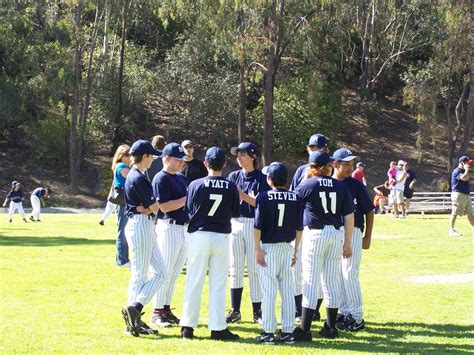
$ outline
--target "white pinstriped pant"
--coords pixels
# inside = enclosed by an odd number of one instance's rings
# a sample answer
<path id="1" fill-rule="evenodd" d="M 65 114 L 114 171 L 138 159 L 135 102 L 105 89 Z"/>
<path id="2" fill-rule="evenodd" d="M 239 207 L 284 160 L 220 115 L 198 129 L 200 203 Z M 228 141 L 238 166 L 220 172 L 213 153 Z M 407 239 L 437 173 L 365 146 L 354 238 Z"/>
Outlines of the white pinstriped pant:
<path id="1" fill-rule="evenodd" d="M 359 279 L 359 273 L 362 254 L 362 244 L 363 234 L 361 229 L 355 226 L 352 239 L 352 256 L 349 258 L 342 258 L 341 266 L 344 292 L 344 297 L 341 306 L 341 314 L 347 315 L 350 313 L 356 321 L 360 322 L 363 318 L 362 303 L 362 296 Z"/>
<path id="2" fill-rule="evenodd" d="M 39 197 L 33 194 L 30 196 L 30 200 L 32 207 L 31 216 L 35 218 L 35 219 L 39 219 L 40 218 L 41 206 L 41 202 Z"/>
<path id="3" fill-rule="evenodd" d="M 202 292 L 207 272 L 209 276 L 209 282 L 208 325 L 209 330 L 215 330 L 219 331 L 227 328 L 225 315 L 226 299 L 226 288 L 228 272 L 229 259 L 228 234 L 217 233 L 206 231 L 197 231 L 187 235 L 186 240 L 186 253 L 187 259 L 186 264 L 187 268 L 182 317 L 179 325 L 196 328 L 198 324 Z"/>
<path id="4" fill-rule="evenodd" d="M 341 269 L 341 259 L 343 251 L 344 232 L 342 226 L 339 231 L 333 226 L 326 225 L 322 230 L 316 229 L 307 231 L 303 240 L 302 260 L 303 266 L 303 297 L 302 304 L 304 308 L 316 309 L 318 297 L 318 286 L 321 282 L 327 308 L 339 308 L 342 301 L 343 291 Z"/>
<path id="5" fill-rule="evenodd" d="M 25 213 L 22 204 L 22 202 L 18 202 L 10 201 L 9 208 L 8 216 L 9 220 L 11 220 L 16 210 L 18 210 L 22 218 L 25 219 Z"/>
<path id="6" fill-rule="evenodd" d="M 163 287 L 163 282 L 166 276 L 166 269 L 164 263 L 157 245 L 154 230 L 154 224 L 144 215 L 135 215 L 129 218 L 125 230 L 125 234 L 129 249 L 129 254 L 131 273 L 128 294 L 128 304 L 133 306 L 133 303 L 138 302 L 144 305 L 148 303 L 159 288 Z M 151 277 L 147 279 L 149 270 L 151 271 Z"/>
<path id="7" fill-rule="evenodd" d="M 247 268 L 249 283 L 251 302 L 261 302 L 263 297 L 259 283 L 254 238 L 254 219 L 252 218 L 239 217 L 239 218 L 232 218 L 232 233 L 229 239 L 230 255 L 230 266 L 229 270 L 230 288 L 243 288 L 244 284 L 244 269 L 245 255 L 247 255 Z"/>
<path id="8" fill-rule="evenodd" d="M 294 266 L 291 268 L 293 276 L 294 284 L 294 296 L 302 295 L 303 291 L 302 276 L 302 240 L 304 236 L 306 230 L 303 230 L 302 239 L 301 239 L 297 254 L 297 259 Z M 296 241 L 297 240 L 295 240 L 291 242 L 291 244 L 294 248 Z"/>
<path id="9" fill-rule="evenodd" d="M 293 332 L 295 319 L 295 308 L 293 275 L 291 265 L 291 261 L 294 249 L 290 243 L 262 243 L 261 249 L 266 253 L 265 257 L 266 267 L 258 266 L 259 277 L 263 293 L 262 312 L 262 326 L 265 333 L 275 333 L 277 329 L 277 319 L 275 313 L 275 304 L 278 289 L 280 293 L 281 303 L 281 316 L 282 332 L 289 333 Z"/>
<path id="10" fill-rule="evenodd" d="M 175 287 L 176 281 L 183 268 L 186 257 L 185 250 L 185 231 L 183 225 L 169 224 L 167 220 L 158 219 L 158 221 L 155 229 L 158 247 L 163 258 L 167 272 L 167 276 L 164 282 L 164 286 L 158 290 L 155 299 L 155 308 L 160 309 L 164 308 L 164 305 L 170 305 Z"/>

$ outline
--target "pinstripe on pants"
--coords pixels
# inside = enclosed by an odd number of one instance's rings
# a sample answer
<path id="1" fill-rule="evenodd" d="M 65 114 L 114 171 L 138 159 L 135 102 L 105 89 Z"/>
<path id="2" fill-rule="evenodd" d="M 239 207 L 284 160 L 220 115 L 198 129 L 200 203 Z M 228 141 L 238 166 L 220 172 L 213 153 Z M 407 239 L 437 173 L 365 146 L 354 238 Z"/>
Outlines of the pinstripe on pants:
<path id="1" fill-rule="evenodd" d="M 243 288 L 245 255 L 247 255 L 247 267 L 251 300 L 253 302 L 261 302 L 263 297 L 259 283 L 257 265 L 254 240 L 254 219 L 252 218 L 239 217 L 234 220 L 232 233 L 229 239 L 230 255 L 230 266 L 229 270 L 230 286 L 232 288 Z M 242 228 L 235 229 L 236 222 L 242 224 Z"/>
<path id="2" fill-rule="evenodd" d="M 297 296 L 302 294 L 303 292 L 302 279 L 302 242 L 300 242 L 300 246 L 298 249 L 297 255 L 297 259 L 295 264 L 291 269 L 293 274 L 294 286 L 294 295 Z M 295 240 L 290 243 L 294 247 L 296 241 Z M 302 238 L 304 238 L 305 230 L 303 230 L 303 233 Z"/>
<path id="3" fill-rule="evenodd" d="M 186 256 L 185 253 L 185 240 L 184 225 L 169 224 L 166 220 L 158 219 L 155 231 L 157 239 L 158 246 L 166 267 L 168 275 L 165 280 L 164 285 L 157 293 L 155 299 L 155 308 L 161 309 L 166 305 L 170 305 L 177 279 L 183 268 Z"/>
<path id="4" fill-rule="evenodd" d="M 22 204 L 22 202 L 18 202 L 10 201 L 9 208 L 8 216 L 11 221 L 12 217 L 16 210 L 18 210 L 20 214 L 23 219 L 25 218 L 25 213 Z"/>
<path id="5" fill-rule="evenodd" d="M 359 279 L 359 273 L 362 254 L 362 244 L 363 234 L 361 229 L 355 226 L 352 241 L 352 257 L 348 258 L 343 258 L 341 263 L 344 293 L 343 301 L 341 307 L 341 313 L 345 315 L 350 313 L 356 321 L 361 321 L 363 317 L 362 304 L 362 296 Z"/>
<path id="6" fill-rule="evenodd" d="M 316 309 L 318 294 L 318 284 L 322 283 L 324 296 L 327 308 L 339 308 L 343 295 L 341 268 L 341 260 L 343 248 L 344 234 L 342 226 L 339 231 L 333 226 L 326 225 L 322 230 L 316 229 L 307 231 L 303 240 L 302 260 L 303 266 L 303 299 L 302 304 L 304 308 Z"/>
<path id="7" fill-rule="evenodd" d="M 128 294 L 128 304 L 133 305 L 136 301 L 144 305 L 149 302 L 158 289 L 161 287 L 166 276 L 166 269 L 157 245 L 152 222 L 144 215 L 135 215 L 129 218 L 125 230 L 125 234 L 129 247 L 131 270 L 130 282 Z M 149 269 L 153 275 L 147 280 Z"/>
<path id="8" fill-rule="evenodd" d="M 290 243 L 262 243 L 262 250 L 266 253 L 265 257 L 266 267 L 258 266 L 259 277 L 263 293 L 262 312 L 263 330 L 267 333 L 275 333 L 277 329 L 277 321 L 275 313 L 275 305 L 278 289 L 280 293 L 281 303 L 281 316 L 282 332 L 289 333 L 293 332 L 294 328 L 295 314 L 294 285 L 293 275 L 291 265 L 291 261 L 294 249 Z"/>

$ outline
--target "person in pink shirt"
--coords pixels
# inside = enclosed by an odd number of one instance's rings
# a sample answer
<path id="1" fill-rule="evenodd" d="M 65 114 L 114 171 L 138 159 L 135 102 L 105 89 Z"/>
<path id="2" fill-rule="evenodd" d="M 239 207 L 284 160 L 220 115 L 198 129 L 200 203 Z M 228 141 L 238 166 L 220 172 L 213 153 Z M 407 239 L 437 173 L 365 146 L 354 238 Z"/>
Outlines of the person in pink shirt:
<path id="1" fill-rule="evenodd" d="M 355 179 L 361 182 L 366 186 L 367 186 L 367 183 L 364 170 L 365 170 L 365 164 L 361 162 L 359 162 L 356 164 L 356 168 L 353 172 L 351 176 Z"/>
<path id="2" fill-rule="evenodd" d="M 389 170 L 387 171 L 387 175 L 389 180 L 389 184 L 390 186 L 394 186 L 396 183 L 396 176 L 397 170 L 396 168 L 397 164 L 395 161 L 391 161 Z"/>

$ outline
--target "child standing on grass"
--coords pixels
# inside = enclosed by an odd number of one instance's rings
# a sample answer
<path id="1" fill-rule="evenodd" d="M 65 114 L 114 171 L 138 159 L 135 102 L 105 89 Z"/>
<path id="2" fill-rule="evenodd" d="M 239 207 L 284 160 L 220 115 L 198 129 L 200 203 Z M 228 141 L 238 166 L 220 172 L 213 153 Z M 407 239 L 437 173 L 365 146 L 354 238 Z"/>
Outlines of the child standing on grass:
<path id="1" fill-rule="evenodd" d="M 32 211 L 30 216 L 30 220 L 34 222 L 40 222 L 40 217 L 41 207 L 44 207 L 44 202 L 43 198 L 49 197 L 51 190 L 48 188 L 38 187 L 40 188 L 37 188 L 31 193 L 30 200 L 32 207 Z"/>
<path id="2" fill-rule="evenodd" d="M 263 294 L 262 325 L 264 332 L 256 338 L 257 342 L 264 344 L 273 344 L 277 341 L 292 345 L 295 341 L 293 334 L 295 324 L 295 312 L 294 289 L 292 267 L 296 261 L 303 228 L 302 213 L 302 207 L 299 199 L 296 194 L 285 189 L 289 170 L 281 163 L 275 162 L 264 168 L 262 172 L 267 176 L 267 183 L 273 190 L 260 193 L 256 201 L 254 232 L 256 256 L 258 265 L 258 272 Z M 277 320 L 275 314 L 275 305 L 277 288 L 280 292 L 281 300 L 281 320 L 282 328 L 277 339 L 274 334 L 277 328 Z M 296 237 L 295 248 L 290 244 Z"/>
<path id="3" fill-rule="evenodd" d="M 18 210 L 24 222 L 27 223 L 25 213 L 22 205 L 23 193 L 21 188 L 21 184 L 17 181 L 13 181 L 11 184 L 11 190 L 7 193 L 6 198 L 3 204 L 3 208 L 7 206 L 7 202 L 10 201 L 9 211 L 8 214 L 9 222 L 12 222 L 12 217 L 16 210 Z"/>

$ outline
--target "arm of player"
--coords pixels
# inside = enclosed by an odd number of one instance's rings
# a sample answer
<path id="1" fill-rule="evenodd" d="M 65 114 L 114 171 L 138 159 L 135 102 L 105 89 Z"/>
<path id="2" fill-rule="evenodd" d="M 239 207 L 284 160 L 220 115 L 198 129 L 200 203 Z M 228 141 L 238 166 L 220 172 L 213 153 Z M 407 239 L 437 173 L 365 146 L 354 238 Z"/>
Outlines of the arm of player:
<path id="1" fill-rule="evenodd" d="M 362 241 L 362 248 L 364 249 L 368 249 L 370 248 L 372 232 L 373 228 L 374 218 L 375 212 L 376 211 L 372 210 L 365 215 L 366 221 L 366 225 L 365 234 Z"/>
<path id="2" fill-rule="evenodd" d="M 464 181 L 468 181 L 469 179 L 469 164 L 463 163 L 463 168 L 464 166 L 465 171 L 460 177 L 461 180 Z"/>
<path id="3" fill-rule="evenodd" d="M 363 183 L 366 187 L 367 185 L 367 181 L 365 175 L 363 178 Z"/>
<path id="4" fill-rule="evenodd" d="M 344 258 L 348 258 L 352 256 L 352 238 L 354 226 L 354 213 L 351 213 L 345 216 L 344 217 L 344 237 L 343 252 L 343 256 Z"/>
<path id="5" fill-rule="evenodd" d="M 242 200 L 251 206 L 254 207 L 256 206 L 256 199 L 252 197 L 244 192 L 239 188 L 238 190 L 239 192 L 239 196 L 241 200 Z"/>
<path id="6" fill-rule="evenodd" d="M 299 248 L 302 236 L 302 231 L 300 231 L 298 230 L 296 234 L 295 244 L 294 249 L 293 258 L 292 256 L 291 266 L 294 266 L 296 262 Z"/>
<path id="7" fill-rule="evenodd" d="M 172 200 L 159 204 L 159 209 L 163 212 L 165 213 L 180 209 L 180 208 L 184 207 L 184 206 L 186 202 L 186 196 L 182 196 L 184 197 L 174 200 Z"/>
<path id="8" fill-rule="evenodd" d="M 254 228 L 254 237 L 256 254 L 257 262 L 260 266 L 265 267 L 266 267 L 265 256 L 265 252 L 263 252 L 260 245 L 261 235 L 261 231 L 258 229 Z"/>
<path id="9" fill-rule="evenodd" d="M 136 207 L 137 212 L 139 212 L 143 214 L 148 215 L 152 213 L 156 213 L 158 211 L 159 207 L 159 203 L 157 202 L 155 202 L 155 203 L 147 208 L 145 208 L 141 205 Z M 156 205 L 156 209 L 154 211 L 152 207 L 153 206 Z"/>
<path id="10" fill-rule="evenodd" d="M 9 200 L 10 199 L 6 198 L 3 204 L 3 207 L 6 207 Z"/>

